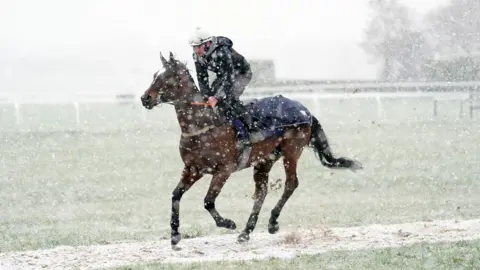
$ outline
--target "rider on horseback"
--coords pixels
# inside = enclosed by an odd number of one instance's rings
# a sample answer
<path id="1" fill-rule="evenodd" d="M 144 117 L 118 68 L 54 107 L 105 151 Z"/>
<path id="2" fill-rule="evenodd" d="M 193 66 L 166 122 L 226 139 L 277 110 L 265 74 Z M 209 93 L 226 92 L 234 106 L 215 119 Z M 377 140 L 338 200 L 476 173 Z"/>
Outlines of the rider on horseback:
<path id="1" fill-rule="evenodd" d="M 193 37 L 188 41 L 194 50 L 193 56 L 199 85 L 201 94 L 208 99 L 208 103 L 212 106 L 218 105 L 219 108 L 232 123 L 240 134 L 240 139 L 248 141 L 248 132 L 252 127 L 251 118 L 239 98 L 252 78 L 252 73 L 250 65 L 244 57 L 232 48 L 233 43 L 229 38 L 221 36 L 213 36 L 201 28 L 197 27 Z M 210 88 L 209 81 L 208 69 L 216 74 L 216 78 Z"/>

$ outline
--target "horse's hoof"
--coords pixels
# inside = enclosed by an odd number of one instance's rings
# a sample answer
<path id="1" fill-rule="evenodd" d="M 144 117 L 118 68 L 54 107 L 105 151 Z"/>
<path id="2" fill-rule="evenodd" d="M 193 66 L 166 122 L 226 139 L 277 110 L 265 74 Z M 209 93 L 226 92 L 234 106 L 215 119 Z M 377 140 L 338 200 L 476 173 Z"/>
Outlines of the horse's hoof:
<path id="1" fill-rule="evenodd" d="M 268 226 L 268 230 L 270 234 L 274 234 L 278 232 L 279 228 L 279 227 L 278 223 L 274 224 L 269 224 Z"/>
<path id="2" fill-rule="evenodd" d="M 352 168 L 352 170 L 356 171 L 357 170 L 362 170 L 364 168 L 362 163 L 358 161 L 354 160 Z"/>
<path id="3" fill-rule="evenodd" d="M 363 170 L 363 166 L 362 163 L 358 162 L 359 161 L 354 160 L 352 166 L 351 165 L 350 169 L 352 172 L 356 172 L 360 170 Z"/>
<path id="4" fill-rule="evenodd" d="M 237 238 L 237 241 L 240 243 L 244 243 L 249 241 L 250 239 L 249 233 L 248 235 L 246 232 L 242 232 Z"/>
<path id="5" fill-rule="evenodd" d="M 217 225 L 220 227 L 226 228 L 229 229 L 234 230 L 236 229 L 236 225 L 235 222 L 229 219 L 224 219 L 222 223 Z"/>
<path id="6" fill-rule="evenodd" d="M 363 164 L 360 162 L 356 160 L 351 160 L 351 166 L 350 164 L 349 168 L 352 172 L 356 172 L 356 171 L 364 169 Z"/>
<path id="7" fill-rule="evenodd" d="M 181 238 L 181 234 L 179 233 L 175 234 L 172 234 L 171 238 L 171 242 L 172 248 L 176 249 L 175 248 L 175 246 L 180 242 Z"/>

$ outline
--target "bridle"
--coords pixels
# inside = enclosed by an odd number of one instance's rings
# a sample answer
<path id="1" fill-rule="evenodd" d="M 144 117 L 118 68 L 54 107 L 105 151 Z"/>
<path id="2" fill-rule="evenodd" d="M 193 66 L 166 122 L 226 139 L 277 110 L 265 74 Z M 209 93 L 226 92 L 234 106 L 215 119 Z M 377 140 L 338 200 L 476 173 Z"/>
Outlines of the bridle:
<path id="1" fill-rule="evenodd" d="M 157 95 L 156 100 L 156 104 L 151 108 L 157 107 L 161 107 L 162 104 L 165 104 L 174 105 L 174 102 L 170 101 L 163 101 L 162 99 L 162 95 L 166 92 L 162 90 L 161 86 L 157 92 L 156 90 Z M 208 103 L 204 102 L 191 101 L 191 105 L 205 106 L 206 107 L 210 106 Z M 150 87 L 156 83 L 159 78 L 160 69 L 154 74 L 154 79 L 152 82 Z M 181 75 L 175 74 L 175 78 L 178 83 L 178 77 Z M 147 102 L 151 98 L 150 93 L 148 96 Z M 154 90 L 151 90 L 147 92 L 151 92 Z M 182 73 L 189 71 L 187 70 Z M 181 84 L 180 87 L 182 86 Z"/>
<path id="2" fill-rule="evenodd" d="M 159 70 L 154 74 L 154 78 L 151 84 L 149 89 L 142 98 L 142 102 L 143 106 L 147 107 L 150 109 L 157 107 L 161 107 L 162 104 L 166 104 L 175 105 L 174 101 L 164 101 L 162 98 L 166 91 L 163 88 L 166 86 L 163 84 L 159 86 L 158 91 L 152 89 L 155 84 L 158 83 L 158 79 L 166 79 L 164 78 L 160 78 Z M 186 138 L 193 137 L 200 135 L 210 130 L 215 128 L 215 125 L 209 125 L 198 130 L 191 132 L 187 133 L 182 131 L 182 137 Z M 174 75 L 175 81 L 179 87 L 183 87 L 181 77 L 179 76 L 188 74 L 188 70 L 184 70 L 181 75 L 177 73 Z M 191 101 L 190 104 L 193 105 L 202 106 L 206 107 L 210 106 L 208 103 L 202 102 Z M 149 94 L 156 91 L 156 95 L 155 105 L 150 105 L 151 100 L 152 96 Z M 194 83 L 192 78 L 190 76 L 190 80 Z"/>
<path id="3" fill-rule="evenodd" d="M 171 101 L 164 101 L 163 102 L 162 97 L 165 92 L 164 90 L 163 92 L 161 86 L 157 92 L 156 90 L 156 100 L 155 105 L 151 106 L 151 108 L 157 107 L 161 107 L 164 104 L 174 105 L 175 104 Z M 159 76 L 160 70 L 158 70 L 153 76 L 154 78 L 150 86 L 150 89 L 157 81 Z M 148 90 L 146 94 L 148 94 L 145 101 L 148 102 L 150 101 L 151 97 L 150 93 L 154 91 L 155 90 Z M 142 99 L 142 104 L 143 102 L 143 97 Z"/>

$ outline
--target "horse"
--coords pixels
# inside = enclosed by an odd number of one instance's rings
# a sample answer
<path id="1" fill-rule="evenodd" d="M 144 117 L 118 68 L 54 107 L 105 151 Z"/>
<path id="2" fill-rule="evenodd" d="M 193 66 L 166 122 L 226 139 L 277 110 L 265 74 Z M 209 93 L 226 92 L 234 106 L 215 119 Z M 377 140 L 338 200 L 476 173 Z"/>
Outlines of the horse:
<path id="1" fill-rule="evenodd" d="M 179 150 L 183 164 L 180 180 L 172 192 L 171 229 L 171 244 L 174 250 L 181 239 L 179 215 L 181 198 L 191 187 L 205 175 L 212 175 L 211 183 L 204 199 L 204 207 L 210 214 L 218 227 L 236 230 L 235 222 L 222 216 L 216 209 L 215 202 L 225 183 L 233 173 L 253 166 L 253 178 L 255 186 L 253 207 L 245 227 L 237 237 L 239 243 L 250 241 L 250 235 L 255 229 L 259 214 L 267 194 L 269 177 L 269 173 L 275 163 L 282 157 L 286 176 L 283 194 L 271 212 L 268 227 L 269 234 L 275 234 L 279 229 L 278 219 L 284 206 L 299 184 L 297 173 L 297 165 L 305 146 L 311 148 L 324 166 L 331 168 L 358 170 L 363 168 L 360 162 L 345 157 L 336 158 L 332 153 L 325 132 L 317 119 L 299 102 L 282 97 L 281 95 L 254 100 L 247 105 L 252 116 L 263 120 L 264 124 L 259 130 L 264 136 L 248 146 L 239 145 L 236 130 L 215 107 L 207 106 L 186 65 L 176 59 L 171 52 L 168 61 L 160 52 L 160 58 L 163 69 L 156 72 L 150 85 L 140 98 L 143 106 L 149 110 L 164 103 L 173 105 L 181 131 Z"/>

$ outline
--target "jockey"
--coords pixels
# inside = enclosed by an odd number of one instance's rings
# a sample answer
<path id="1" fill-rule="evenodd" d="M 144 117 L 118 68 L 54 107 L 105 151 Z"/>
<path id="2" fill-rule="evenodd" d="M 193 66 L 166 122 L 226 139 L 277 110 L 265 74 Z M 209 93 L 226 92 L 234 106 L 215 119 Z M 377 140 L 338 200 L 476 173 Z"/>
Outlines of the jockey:
<path id="1" fill-rule="evenodd" d="M 194 35 L 190 38 L 189 43 L 194 49 L 193 57 L 201 94 L 208 99 L 208 103 L 212 106 L 218 106 L 225 114 L 227 120 L 232 122 L 240 134 L 241 139 L 248 141 L 248 135 L 247 130 L 252 129 L 251 117 L 246 113 L 245 108 L 239 98 L 252 78 L 252 73 L 250 65 L 244 57 L 232 48 L 233 43 L 229 38 L 221 36 L 213 36 L 201 28 L 197 27 Z M 208 69 L 216 74 L 216 78 L 210 88 L 209 81 Z"/>

